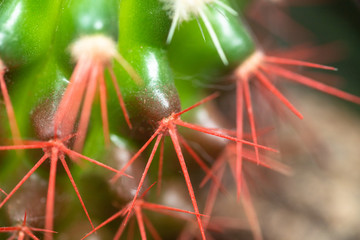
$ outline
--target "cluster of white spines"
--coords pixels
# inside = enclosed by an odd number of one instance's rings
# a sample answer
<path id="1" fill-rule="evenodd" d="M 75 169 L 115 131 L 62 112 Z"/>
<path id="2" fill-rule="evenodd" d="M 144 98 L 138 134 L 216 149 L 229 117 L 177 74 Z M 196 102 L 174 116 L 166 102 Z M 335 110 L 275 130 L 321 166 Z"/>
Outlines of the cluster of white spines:
<path id="1" fill-rule="evenodd" d="M 180 24 L 182 22 L 191 20 L 191 19 L 199 16 L 202 9 L 204 9 L 205 5 L 209 3 L 216 1 L 214 0 L 161 0 L 164 4 L 164 8 L 169 14 L 171 18 L 173 18 L 177 17 Z"/>
<path id="2" fill-rule="evenodd" d="M 168 13 L 172 19 L 172 22 L 167 39 L 168 44 L 171 42 L 177 26 L 186 21 L 199 18 L 203 21 L 212 41 L 213 42 L 221 60 L 225 64 L 223 65 L 228 65 L 228 61 L 217 36 L 207 16 L 206 8 L 209 4 L 213 3 L 217 5 L 217 7 L 224 9 L 232 14 L 237 15 L 237 12 L 227 5 L 219 0 L 161 0 L 164 4 L 164 8 Z"/>

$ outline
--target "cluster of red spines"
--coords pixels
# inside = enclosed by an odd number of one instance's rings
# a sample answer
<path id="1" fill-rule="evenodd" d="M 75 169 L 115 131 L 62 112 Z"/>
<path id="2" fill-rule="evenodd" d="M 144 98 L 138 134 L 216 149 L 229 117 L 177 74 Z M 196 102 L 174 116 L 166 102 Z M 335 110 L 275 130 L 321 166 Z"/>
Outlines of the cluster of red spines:
<path id="1" fill-rule="evenodd" d="M 257 144 L 257 138 L 248 80 L 254 76 L 271 92 L 276 96 L 292 111 L 302 119 L 302 115 L 291 104 L 275 87 L 266 76 L 265 73 L 272 73 L 353 102 L 360 103 L 360 98 L 354 96 L 290 71 L 277 65 L 292 65 L 334 70 L 334 68 L 301 61 L 266 56 L 262 56 L 261 60 L 245 75 L 241 73 L 241 68 L 235 73 L 238 77 L 237 84 L 237 100 L 238 106 L 236 138 L 223 134 L 225 131 L 209 129 L 182 121 L 179 116 L 198 106 L 217 97 L 217 93 L 212 95 L 184 110 L 173 114 L 159 122 L 159 127 L 144 145 L 122 169 L 116 170 L 108 166 L 74 151 L 67 147 L 68 140 L 78 134 L 84 137 L 86 131 L 82 131 L 64 138 L 60 139 L 54 134 L 54 139 L 47 141 L 24 141 L 25 144 L 16 144 L 12 146 L 1 146 L 0 150 L 37 149 L 44 149 L 44 155 L 3 200 L 0 205 L 1 208 L 40 165 L 49 158 L 51 162 L 48 195 L 47 199 L 45 229 L 50 229 L 45 235 L 47 240 L 52 238 L 54 201 L 57 160 L 60 160 L 73 186 L 90 223 L 95 231 L 88 213 L 65 160 L 65 153 L 74 160 L 81 158 L 106 168 L 116 173 L 112 181 L 116 180 L 121 175 L 125 175 L 125 171 L 156 137 L 156 140 L 133 200 L 127 207 L 109 219 L 121 216 L 125 216 L 121 230 L 125 226 L 134 210 L 139 223 L 142 239 L 146 238 L 143 220 L 149 229 L 153 229 L 149 221 L 144 219 L 139 210 L 139 204 L 144 202 L 138 199 L 138 195 L 142 187 L 158 146 L 160 145 L 159 182 L 158 192 L 161 184 L 164 146 L 163 137 L 170 135 L 182 169 L 194 210 L 202 238 L 206 239 L 205 230 L 209 224 L 209 220 L 203 220 L 199 210 L 194 191 L 181 149 L 181 144 L 186 149 L 204 171 L 206 175 L 202 185 L 210 178 L 214 180 L 205 209 L 205 214 L 210 215 L 215 201 L 218 189 L 225 190 L 221 183 L 221 179 L 225 168 L 226 156 L 221 156 L 214 164 L 212 168 L 208 167 L 182 137 L 178 134 L 177 125 L 230 140 L 236 142 L 226 147 L 225 153 L 236 152 L 237 160 L 229 162 L 238 188 L 238 198 L 242 200 L 250 225 L 256 239 L 261 239 L 260 229 L 254 209 L 252 205 L 247 185 L 242 174 L 242 159 L 247 158 L 263 166 L 284 172 L 288 172 L 287 168 L 276 162 L 267 160 L 267 163 L 261 159 L 267 159 L 259 153 L 258 148 L 273 151 L 275 150 Z M 250 121 L 251 135 L 254 143 L 243 140 L 244 134 L 242 128 L 242 100 L 244 96 Z M 1 84 L 4 97 L 7 108 L 10 108 L 9 117 L 12 126 L 16 126 L 16 122 L 4 81 L 2 76 Z M 85 96 L 85 106 L 89 105 L 88 109 L 83 111 L 82 115 L 90 113 L 92 100 L 88 100 Z M 20 135 L 16 127 L 12 127 L 14 138 L 20 140 Z M 243 148 L 243 143 L 255 147 L 255 153 Z M 67 107 L 60 107 L 56 116 L 62 116 L 65 110 L 70 111 Z M 73 93 L 69 87 L 62 102 L 69 102 L 67 95 Z M 63 125 L 72 128 L 66 133 L 71 133 L 75 122 Z M 55 121 L 54 133 L 57 133 L 55 126 L 59 126 L 61 121 Z M 78 110 L 71 110 L 75 117 Z M 100 91 L 104 86 L 100 80 Z M 154 204 L 149 204 L 145 206 L 152 206 L 156 208 Z M 80 121 L 87 118 L 81 116 Z M 102 99 L 103 106 L 106 98 Z M 93 95 L 93 91 L 87 90 L 89 92 Z M 101 224 L 97 229 L 106 224 Z M 86 76 L 80 74 L 80 78 Z M 117 234 L 117 238 L 122 234 Z"/>
<path id="2" fill-rule="evenodd" d="M 243 174 L 242 163 L 244 158 L 260 165 L 287 174 L 291 173 L 289 169 L 280 163 L 272 160 L 259 153 L 259 148 L 272 151 L 273 149 L 259 145 L 257 136 L 249 83 L 251 78 L 255 78 L 300 118 L 304 117 L 274 85 L 266 75 L 275 75 L 296 82 L 355 103 L 360 104 L 360 98 L 347 93 L 286 69 L 283 65 L 308 67 L 329 70 L 336 70 L 335 68 L 297 60 L 266 56 L 262 55 L 260 59 L 244 75 L 241 66 L 235 73 L 237 80 L 237 119 L 236 138 L 225 134 L 225 131 L 209 129 L 182 121 L 179 117 L 184 113 L 217 96 L 217 94 L 212 95 L 189 108 L 169 116 L 159 122 L 159 127 L 144 145 L 122 169 L 117 170 L 70 149 L 67 145 L 70 138 L 74 137 L 73 133 L 76 119 L 79 113 L 80 103 L 84 101 L 74 147 L 76 151 L 81 151 L 86 132 L 93 101 L 97 86 L 99 87 L 105 142 L 109 143 L 109 135 L 106 102 L 106 88 L 103 74 L 104 66 L 90 62 L 79 61 L 71 78 L 69 86 L 66 91 L 55 115 L 54 138 L 48 141 L 22 141 L 4 79 L 5 67 L 0 61 L 0 86 L 7 112 L 14 141 L 14 146 L 1 146 L 0 150 L 39 149 L 44 149 L 44 154 L 40 159 L 12 190 L 8 195 L 1 188 L 0 191 L 7 196 L 0 204 L 0 209 L 47 158 L 51 161 L 46 213 L 45 229 L 26 227 L 26 213 L 21 226 L 0 228 L 0 232 L 17 231 L 19 240 L 25 234 L 32 238 L 37 239 L 31 231 L 40 231 L 45 232 L 46 239 L 52 239 L 54 199 L 55 190 L 56 166 L 59 159 L 62 164 L 80 201 L 89 221 L 94 230 L 86 236 L 118 217 L 123 216 L 124 220 L 115 236 L 115 240 L 120 237 L 131 216 L 135 214 L 139 227 L 142 239 L 146 239 L 145 225 L 154 239 L 159 239 L 159 235 L 149 220 L 140 212 L 144 208 L 160 212 L 165 211 L 185 212 L 196 216 L 202 239 L 206 239 L 205 231 L 211 224 L 211 214 L 219 189 L 226 193 L 225 188 L 221 182 L 227 162 L 232 172 L 238 189 L 237 196 L 241 200 L 255 239 L 262 239 L 260 228 L 251 200 L 249 188 Z M 92 222 L 65 160 L 65 155 L 76 161 L 79 157 L 103 167 L 116 173 L 112 181 L 113 182 L 121 175 L 129 176 L 125 174 L 126 170 L 156 137 L 155 143 L 141 178 L 135 195 L 132 201 L 117 213 L 94 229 Z M 163 138 L 168 135 L 171 137 L 185 180 L 194 209 L 194 212 L 168 207 L 143 201 L 145 194 L 138 197 L 158 147 L 160 146 L 160 152 L 158 182 L 158 192 L 160 189 L 162 176 L 164 143 Z M 223 152 L 211 167 L 207 166 L 184 139 L 178 134 L 177 125 L 230 140 L 234 142 L 227 145 Z M 200 186 L 204 185 L 209 179 L 213 180 L 203 214 L 200 213 L 191 181 L 181 148 L 181 145 L 186 149 L 204 171 L 206 175 Z M 243 131 L 243 108 L 244 102 L 249 118 L 253 143 L 243 140 L 245 135 Z M 131 124 L 111 67 L 108 67 L 111 77 L 127 122 L 131 129 Z M 59 138 L 57 128 L 61 128 L 61 130 L 67 137 Z M 254 147 L 254 151 L 244 148 L 243 143 Z M 66 120 L 64 116 L 70 113 L 71 117 Z M 70 105 L 75 101 L 78 105 Z"/>
<path id="3" fill-rule="evenodd" d="M 24 240 L 28 237 L 33 240 L 38 240 L 40 239 L 36 236 L 35 236 L 33 232 L 41 232 L 50 234 L 55 233 L 57 232 L 45 229 L 31 227 L 26 224 L 27 216 L 26 212 L 25 211 L 24 218 L 22 224 L 16 226 L 10 227 L 0 227 L 0 232 L 10 232 L 14 233 L 6 240 L 13 240 L 17 238 L 19 240 Z"/>

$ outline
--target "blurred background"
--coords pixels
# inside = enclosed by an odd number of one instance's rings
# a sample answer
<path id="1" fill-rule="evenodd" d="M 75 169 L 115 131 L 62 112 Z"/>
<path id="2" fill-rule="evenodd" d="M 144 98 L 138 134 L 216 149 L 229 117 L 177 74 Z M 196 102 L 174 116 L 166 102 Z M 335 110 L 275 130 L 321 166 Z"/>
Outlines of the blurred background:
<path id="1" fill-rule="evenodd" d="M 286 88 L 291 100 L 304 116 L 304 121 L 292 117 L 291 124 L 277 124 L 276 127 L 280 134 L 278 138 L 282 160 L 294 168 L 294 177 L 284 177 L 265 170 L 261 176 L 253 179 L 254 184 L 253 193 L 255 204 L 265 239 L 290 240 L 302 239 L 321 240 L 353 240 L 360 239 L 360 122 L 360 106 L 327 95 L 305 87 L 291 85 Z M 298 54 L 304 54 L 304 59 L 337 67 L 338 71 L 334 73 L 311 75 L 322 81 L 356 95 L 360 95 L 360 1 L 343 0 L 315 1 L 258 1 L 257 14 L 262 13 L 260 21 L 247 13 L 251 25 L 258 36 L 271 35 L 271 37 L 261 37 L 263 46 L 271 52 L 275 46 L 286 49 L 299 49 Z M 279 10 L 291 17 L 295 24 L 289 23 L 276 15 Z M 306 49 L 311 49 L 312 54 L 305 54 Z M 258 23 L 264 19 L 268 26 Z M 247 239 L 252 239 L 251 234 Z"/>

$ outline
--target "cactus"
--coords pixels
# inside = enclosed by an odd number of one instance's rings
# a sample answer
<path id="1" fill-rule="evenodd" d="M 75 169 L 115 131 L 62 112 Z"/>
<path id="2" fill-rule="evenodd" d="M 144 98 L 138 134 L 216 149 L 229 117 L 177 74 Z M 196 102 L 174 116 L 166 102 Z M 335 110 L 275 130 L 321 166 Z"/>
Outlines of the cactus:
<path id="1" fill-rule="evenodd" d="M 277 110 L 279 101 L 300 118 L 304 117 L 277 87 L 276 77 L 287 79 L 360 105 L 360 98 L 301 74 L 290 67 L 304 67 L 322 70 L 336 70 L 336 68 L 291 57 L 273 55 L 262 47 L 261 40 L 252 31 L 243 15 L 247 8 L 232 0 L 40 0 L 0 1 L 0 87 L 3 100 L 1 120 L 0 159 L 0 235 L 10 232 L 9 239 L 123 239 L 126 234 L 128 239 L 195 239 L 228 239 L 227 233 L 235 221 L 236 239 L 240 239 L 241 220 L 247 222 L 246 230 L 257 240 L 264 239 L 251 194 L 251 184 L 244 173 L 248 162 L 290 176 L 293 170 L 280 161 L 273 160 L 273 153 L 280 152 L 265 140 L 270 128 L 259 128 L 255 112 L 264 108 L 255 99 L 268 94 L 253 87 L 258 83 L 278 99 L 267 98 Z M 244 209 L 245 218 L 225 216 L 218 222 L 214 206 L 220 196 L 225 196 Z M 231 97 L 231 93 L 220 90 L 229 86 L 229 81 L 233 82 L 237 97 Z M 219 108 L 220 101 L 227 98 L 234 107 L 226 110 Z M 251 133 L 244 132 L 248 124 Z"/>

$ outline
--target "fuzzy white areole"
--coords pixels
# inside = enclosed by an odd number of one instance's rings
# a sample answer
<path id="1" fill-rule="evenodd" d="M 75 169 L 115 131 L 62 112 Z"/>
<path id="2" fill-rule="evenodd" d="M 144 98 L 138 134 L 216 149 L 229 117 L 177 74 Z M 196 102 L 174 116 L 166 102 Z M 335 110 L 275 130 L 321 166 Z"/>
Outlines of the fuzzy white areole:
<path id="1" fill-rule="evenodd" d="M 74 148 L 78 151 L 82 150 L 89 122 L 92 106 L 97 88 L 100 94 L 101 111 L 103 124 L 104 138 L 106 144 L 109 144 L 110 140 L 106 101 L 107 97 L 105 78 L 105 71 L 109 72 L 111 77 L 112 83 L 117 95 L 119 103 L 124 114 L 125 119 L 129 127 L 132 128 L 128 114 L 119 87 L 117 83 L 116 76 L 112 68 L 112 64 L 113 60 L 117 61 L 137 84 L 141 84 L 142 80 L 133 68 L 117 50 L 116 42 L 111 38 L 102 34 L 95 34 L 91 35 L 86 35 L 82 36 L 71 44 L 69 48 L 72 57 L 76 65 L 64 94 L 59 104 L 58 109 L 55 114 L 54 122 L 55 133 L 59 129 L 65 136 L 73 133 L 79 112 L 81 112 Z M 82 107 L 80 104 L 84 102 Z"/>

